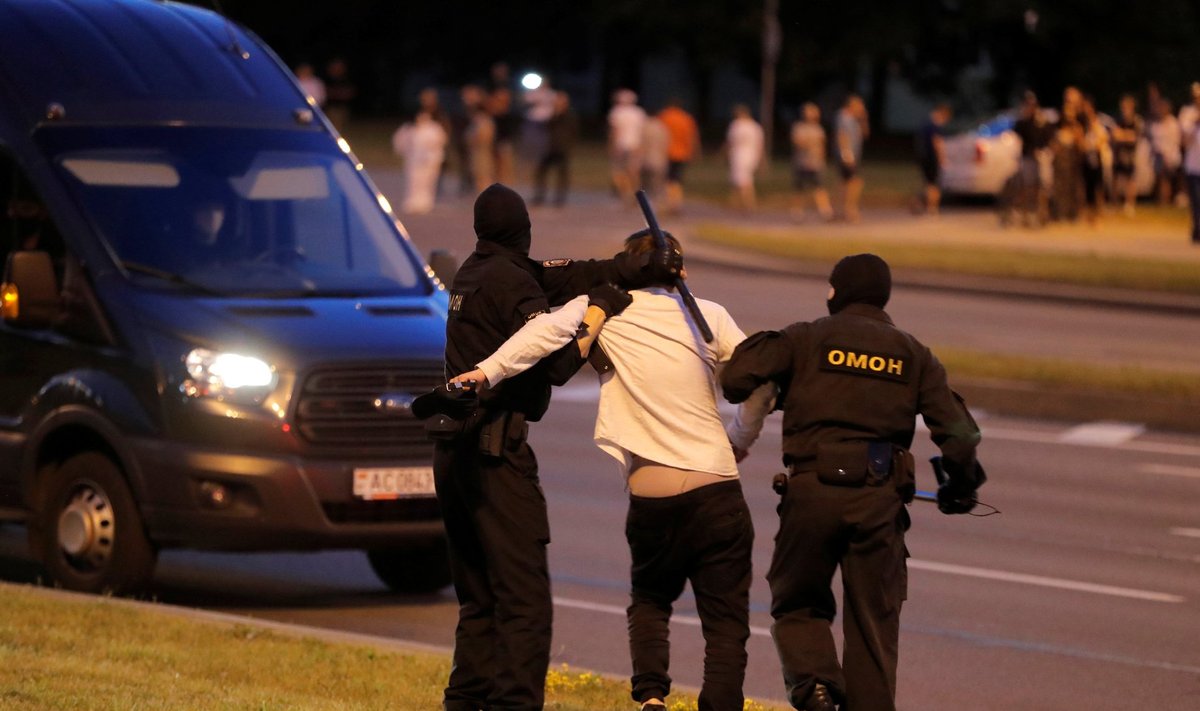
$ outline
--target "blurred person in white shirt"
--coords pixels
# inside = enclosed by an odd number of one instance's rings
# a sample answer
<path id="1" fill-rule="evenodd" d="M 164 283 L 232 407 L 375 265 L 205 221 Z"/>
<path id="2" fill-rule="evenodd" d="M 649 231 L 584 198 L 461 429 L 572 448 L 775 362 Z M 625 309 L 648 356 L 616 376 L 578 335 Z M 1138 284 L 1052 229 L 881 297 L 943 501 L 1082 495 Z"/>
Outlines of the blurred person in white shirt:
<path id="1" fill-rule="evenodd" d="M 632 206 L 634 193 L 638 187 L 641 167 L 641 152 L 647 112 L 637 104 L 637 94 L 628 89 L 619 89 L 613 96 L 614 104 L 607 117 L 608 127 L 608 145 L 612 183 L 623 202 Z"/>

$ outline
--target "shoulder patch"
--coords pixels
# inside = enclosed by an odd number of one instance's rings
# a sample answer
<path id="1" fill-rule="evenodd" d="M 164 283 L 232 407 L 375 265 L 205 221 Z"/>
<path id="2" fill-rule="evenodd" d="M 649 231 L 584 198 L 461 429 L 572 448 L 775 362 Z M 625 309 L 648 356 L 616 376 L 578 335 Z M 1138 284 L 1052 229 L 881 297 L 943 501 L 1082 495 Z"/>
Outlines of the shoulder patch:
<path id="1" fill-rule="evenodd" d="M 558 268 L 568 266 L 574 261 L 569 258 L 558 258 L 554 259 L 546 260 L 541 263 L 544 268 Z"/>
<path id="2" fill-rule="evenodd" d="M 822 346 L 820 366 L 821 370 L 878 378 L 904 383 L 910 382 L 908 357 L 870 352 L 839 346 Z"/>

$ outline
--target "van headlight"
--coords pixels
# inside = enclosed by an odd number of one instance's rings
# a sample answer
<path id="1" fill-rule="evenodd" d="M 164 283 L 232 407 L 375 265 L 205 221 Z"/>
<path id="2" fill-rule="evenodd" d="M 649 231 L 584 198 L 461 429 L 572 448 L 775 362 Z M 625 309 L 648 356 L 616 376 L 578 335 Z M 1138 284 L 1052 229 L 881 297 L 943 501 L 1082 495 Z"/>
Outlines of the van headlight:
<path id="1" fill-rule="evenodd" d="M 259 358 L 228 352 L 217 352 L 197 347 L 187 354 L 184 361 L 189 378 L 182 385 L 183 392 L 192 397 L 201 396 L 221 399 L 237 395 L 241 399 L 257 400 L 269 393 L 279 381 L 274 368 Z"/>

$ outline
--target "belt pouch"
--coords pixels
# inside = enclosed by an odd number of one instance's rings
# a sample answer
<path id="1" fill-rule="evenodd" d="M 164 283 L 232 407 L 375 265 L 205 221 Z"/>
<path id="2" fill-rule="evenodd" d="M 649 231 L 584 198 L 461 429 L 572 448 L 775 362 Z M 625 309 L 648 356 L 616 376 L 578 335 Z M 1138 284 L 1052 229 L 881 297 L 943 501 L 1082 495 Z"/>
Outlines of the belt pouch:
<path id="1" fill-rule="evenodd" d="M 424 429 L 429 438 L 436 441 L 451 441 L 463 433 L 466 424 L 465 420 L 456 420 L 444 414 L 438 413 L 427 418 L 424 422 Z"/>
<path id="2" fill-rule="evenodd" d="M 868 473 L 868 442 L 818 443 L 815 464 L 818 480 L 825 484 L 837 486 L 860 487 L 866 484 Z"/>

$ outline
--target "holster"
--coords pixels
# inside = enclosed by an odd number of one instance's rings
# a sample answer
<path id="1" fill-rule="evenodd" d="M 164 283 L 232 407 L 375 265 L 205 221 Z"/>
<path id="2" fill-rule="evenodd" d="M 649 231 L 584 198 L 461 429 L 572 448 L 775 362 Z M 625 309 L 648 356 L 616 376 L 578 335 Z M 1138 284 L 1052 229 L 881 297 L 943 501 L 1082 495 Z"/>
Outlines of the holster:
<path id="1" fill-rule="evenodd" d="M 478 447 L 481 454 L 492 457 L 500 457 L 506 448 L 514 449 L 526 440 L 528 433 L 528 425 L 522 412 L 496 411 L 489 414 L 479 431 Z"/>

